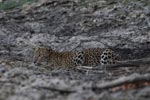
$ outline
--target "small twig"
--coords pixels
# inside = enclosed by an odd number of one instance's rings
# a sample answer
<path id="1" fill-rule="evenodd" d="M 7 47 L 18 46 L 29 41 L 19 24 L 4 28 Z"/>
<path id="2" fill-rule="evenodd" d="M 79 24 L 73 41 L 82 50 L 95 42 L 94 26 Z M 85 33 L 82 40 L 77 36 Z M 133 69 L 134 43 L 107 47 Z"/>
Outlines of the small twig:
<path id="1" fill-rule="evenodd" d="M 134 64 L 134 65 L 143 64 L 150 64 L 150 57 L 146 58 L 144 58 L 131 60 L 121 61 L 119 63 Z"/>
<path id="2" fill-rule="evenodd" d="M 86 73 L 87 75 L 89 71 L 91 71 L 95 73 L 95 72 L 100 74 L 104 74 L 105 72 L 102 70 L 93 70 L 93 67 L 87 66 L 77 66 L 77 69 L 83 71 L 87 72 Z"/>
<path id="3" fill-rule="evenodd" d="M 77 69 L 82 69 L 80 70 L 85 69 L 89 69 L 89 70 L 94 68 L 90 66 L 77 66 Z"/>
<path id="4" fill-rule="evenodd" d="M 1 83 L 7 84 L 5 83 L 17 84 L 19 85 L 21 83 L 11 80 L 0 80 L 0 84 Z"/>
<path id="5" fill-rule="evenodd" d="M 119 79 L 114 80 L 110 82 L 105 82 L 100 84 L 96 84 L 96 85 L 91 87 L 91 88 L 96 89 L 106 89 L 111 88 L 124 84 L 138 82 L 143 82 L 150 81 L 150 74 L 141 75 L 137 74 L 132 74 L 132 75 L 124 77 L 120 77 Z"/>
<path id="6" fill-rule="evenodd" d="M 111 65 L 104 65 L 103 67 L 109 68 L 118 67 L 139 67 L 139 65 L 146 64 L 150 64 L 150 57 L 146 58 L 144 58 L 131 60 L 119 61 L 118 60 L 117 64 Z"/>
<path id="7" fill-rule="evenodd" d="M 54 87 L 41 86 L 33 86 L 32 88 L 40 89 L 44 89 L 48 90 L 55 91 L 62 93 L 73 93 L 77 91 L 70 89 L 62 89 Z"/>

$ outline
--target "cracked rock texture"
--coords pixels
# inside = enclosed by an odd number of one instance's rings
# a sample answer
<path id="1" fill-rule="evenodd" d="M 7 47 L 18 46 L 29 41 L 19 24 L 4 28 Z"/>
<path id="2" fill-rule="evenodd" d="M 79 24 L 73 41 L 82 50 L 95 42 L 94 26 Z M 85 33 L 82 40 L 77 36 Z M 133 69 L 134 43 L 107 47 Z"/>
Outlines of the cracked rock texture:
<path id="1" fill-rule="evenodd" d="M 146 87 L 139 89 L 124 91 L 120 91 L 115 93 L 111 93 L 107 90 L 103 91 L 95 91 L 87 87 L 90 87 L 98 82 L 105 81 L 105 76 L 99 72 L 91 72 L 87 73 L 83 71 L 79 71 L 60 69 L 53 69 L 52 71 L 50 67 L 44 66 L 31 66 L 33 55 L 33 49 L 37 46 L 45 45 L 49 46 L 58 51 L 63 51 L 80 50 L 84 48 L 92 48 L 96 47 L 105 48 L 109 47 L 115 50 L 121 54 L 123 59 L 132 59 L 146 57 L 150 57 L 150 0 L 39 0 L 39 2 L 23 5 L 22 7 L 11 10 L 5 11 L 0 11 L 0 100 L 102 100 L 149 100 L 150 96 L 150 88 Z M 146 74 L 150 72 L 150 67 L 143 67 L 140 73 Z M 137 72 L 133 71 L 132 74 Z"/>

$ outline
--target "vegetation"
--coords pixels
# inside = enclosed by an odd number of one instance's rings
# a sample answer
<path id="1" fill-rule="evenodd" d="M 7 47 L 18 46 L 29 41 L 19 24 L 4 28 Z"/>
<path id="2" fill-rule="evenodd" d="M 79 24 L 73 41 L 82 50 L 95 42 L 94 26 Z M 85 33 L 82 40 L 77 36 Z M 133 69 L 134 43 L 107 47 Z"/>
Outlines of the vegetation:
<path id="1" fill-rule="evenodd" d="M 30 3 L 38 1 L 39 0 L 6 0 L 0 3 L 0 10 L 8 10 L 19 7 L 26 3 Z"/>

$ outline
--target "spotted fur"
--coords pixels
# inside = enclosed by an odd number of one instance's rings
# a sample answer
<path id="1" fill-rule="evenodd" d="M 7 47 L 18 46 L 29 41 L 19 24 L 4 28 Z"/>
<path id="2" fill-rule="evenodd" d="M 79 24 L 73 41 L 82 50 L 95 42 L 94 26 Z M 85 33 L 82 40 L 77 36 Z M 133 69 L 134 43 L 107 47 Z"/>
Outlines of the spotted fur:
<path id="1" fill-rule="evenodd" d="M 101 57 L 100 61 L 101 65 L 110 64 L 115 64 L 117 60 L 119 60 L 120 59 L 118 54 L 117 54 L 113 51 L 109 49 L 105 49 L 102 53 L 100 59 Z"/>
<path id="2" fill-rule="evenodd" d="M 36 48 L 34 56 L 34 63 L 36 63 L 38 64 L 42 62 L 43 61 L 45 61 L 49 63 L 50 65 L 55 66 L 63 66 L 67 67 L 71 66 L 69 67 L 78 66 L 94 66 L 108 64 L 112 64 L 116 63 L 117 58 L 118 58 L 117 54 L 113 51 L 109 49 L 93 48 L 85 49 L 81 51 L 73 51 L 59 52 L 47 47 L 40 47 Z"/>
<path id="3" fill-rule="evenodd" d="M 63 66 L 67 67 L 72 66 L 78 66 L 83 64 L 84 60 L 84 56 L 82 51 L 80 52 L 81 51 L 75 52 L 69 51 L 63 52 L 59 52 L 47 47 L 38 47 L 35 49 L 33 63 L 38 64 L 40 64 L 42 62 L 46 62 L 51 65 L 54 66 Z"/>

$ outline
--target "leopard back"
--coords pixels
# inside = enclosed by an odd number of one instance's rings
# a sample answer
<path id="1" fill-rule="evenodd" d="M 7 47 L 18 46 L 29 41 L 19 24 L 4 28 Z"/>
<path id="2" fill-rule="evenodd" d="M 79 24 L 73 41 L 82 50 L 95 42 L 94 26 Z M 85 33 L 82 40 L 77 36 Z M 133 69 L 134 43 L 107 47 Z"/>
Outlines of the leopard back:
<path id="1" fill-rule="evenodd" d="M 53 59 L 54 66 L 59 66 L 72 67 L 76 66 L 83 65 L 84 59 L 83 52 L 76 51 L 78 52 L 74 51 L 75 52 L 69 51 L 65 51 L 67 52 L 55 52 L 55 56 L 54 54 Z"/>
<path id="2" fill-rule="evenodd" d="M 101 57 L 102 51 L 102 49 L 98 48 L 91 48 L 83 50 L 84 52 L 84 54 L 85 60 L 83 65 L 86 66 L 95 66 L 100 64 Z"/>

